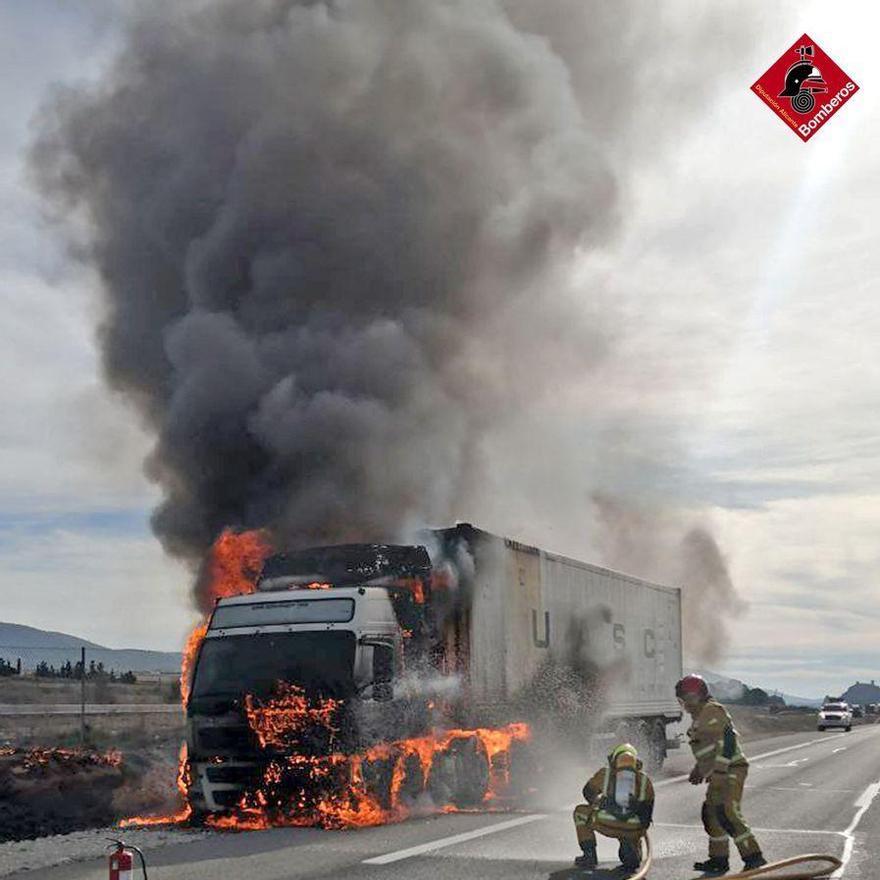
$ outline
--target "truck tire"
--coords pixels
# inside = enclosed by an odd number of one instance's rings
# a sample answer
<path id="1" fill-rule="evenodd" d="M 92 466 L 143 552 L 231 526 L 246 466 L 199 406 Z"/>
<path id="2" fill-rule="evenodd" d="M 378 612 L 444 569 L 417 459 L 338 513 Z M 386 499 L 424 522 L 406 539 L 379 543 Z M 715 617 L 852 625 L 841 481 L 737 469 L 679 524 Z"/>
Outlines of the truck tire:
<path id="1" fill-rule="evenodd" d="M 845 732 L 849 732 L 852 730 L 852 726 L 850 725 L 849 725 L 845 727 Z"/>
<path id="2" fill-rule="evenodd" d="M 484 748 L 476 737 L 460 737 L 452 740 L 445 750 L 435 756 L 428 782 L 429 791 L 436 805 L 451 805 L 460 808 L 473 808 L 483 803 L 489 787 L 490 773 L 489 761 Z"/>
<path id="3" fill-rule="evenodd" d="M 817 730 L 820 732 L 824 732 L 826 728 L 822 725 L 818 725 Z"/>

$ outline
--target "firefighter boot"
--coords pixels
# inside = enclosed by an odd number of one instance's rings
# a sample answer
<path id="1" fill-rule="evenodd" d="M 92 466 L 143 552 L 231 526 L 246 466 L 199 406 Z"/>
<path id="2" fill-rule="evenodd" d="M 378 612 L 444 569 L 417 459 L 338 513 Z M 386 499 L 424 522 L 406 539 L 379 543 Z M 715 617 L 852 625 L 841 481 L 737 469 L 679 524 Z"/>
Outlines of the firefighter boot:
<path id="1" fill-rule="evenodd" d="M 619 845 L 618 856 L 624 869 L 628 872 L 634 872 L 640 867 L 641 861 L 639 850 L 637 845 L 631 841 L 621 840 Z"/>
<path id="2" fill-rule="evenodd" d="M 596 844 L 591 842 L 585 842 L 581 844 L 582 851 L 582 855 L 577 857 L 574 862 L 577 867 L 589 869 L 595 868 L 598 864 Z"/>
<path id="3" fill-rule="evenodd" d="M 729 871 L 729 858 L 725 857 L 713 856 L 702 862 L 698 862 L 694 864 L 694 870 L 699 871 L 707 875 L 721 875 Z"/>
<path id="4" fill-rule="evenodd" d="M 760 851 L 743 859 L 744 867 L 745 871 L 754 870 L 767 864 L 766 860 Z"/>

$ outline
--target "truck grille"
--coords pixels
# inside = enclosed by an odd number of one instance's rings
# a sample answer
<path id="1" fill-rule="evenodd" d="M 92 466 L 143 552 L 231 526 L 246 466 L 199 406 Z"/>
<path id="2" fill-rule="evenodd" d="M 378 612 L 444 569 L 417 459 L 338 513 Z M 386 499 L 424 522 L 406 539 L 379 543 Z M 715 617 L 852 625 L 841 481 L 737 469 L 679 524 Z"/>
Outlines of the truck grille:
<path id="1" fill-rule="evenodd" d="M 212 792 L 213 799 L 218 806 L 231 808 L 236 806 L 242 797 L 242 792 L 237 789 L 232 789 L 228 790 L 216 790 Z"/>
<path id="2" fill-rule="evenodd" d="M 235 784 L 244 786 L 255 781 L 259 778 L 258 768 L 252 766 L 211 764 L 206 767 L 205 771 L 208 781 L 212 783 L 220 783 Z"/>
<path id="3" fill-rule="evenodd" d="M 198 730 L 198 743 L 201 751 L 218 750 L 233 750 L 238 753 L 252 751 L 254 746 L 249 728 L 241 726 L 222 726 L 218 727 L 203 727 Z"/>

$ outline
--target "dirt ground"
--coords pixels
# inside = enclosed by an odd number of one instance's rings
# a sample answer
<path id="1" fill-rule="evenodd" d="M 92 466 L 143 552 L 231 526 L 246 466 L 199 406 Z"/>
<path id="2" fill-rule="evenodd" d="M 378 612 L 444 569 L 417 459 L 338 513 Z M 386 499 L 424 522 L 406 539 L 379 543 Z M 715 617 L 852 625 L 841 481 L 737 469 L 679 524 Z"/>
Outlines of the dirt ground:
<path id="1" fill-rule="evenodd" d="M 86 750 L 81 750 L 78 716 L 15 716 L 0 718 L 0 840 L 27 839 L 109 825 L 129 816 L 173 812 L 179 805 L 176 783 L 178 756 L 184 733 L 182 713 L 148 715 L 88 716 Z M 117 751 L 121 759 L 119 763 L 104 761 L 104 756 Z M 33 760 L 34 748 L 42 758 Z"/>
<path id="2" fill-rule="evenodd" d="M 86 702 L 91 703 L 105 704 L 122 703 L 174 703 L 180 700 L 177 675 L 152 675 L 132 684 L 86 681 Z M 62 703 L 79 703 L 81 696 L 81 685 L 79 681 L 35 678 L 31 676 L 14 676 L 0 679 L 0 704 L 37 703 L 41 704 Z"/>

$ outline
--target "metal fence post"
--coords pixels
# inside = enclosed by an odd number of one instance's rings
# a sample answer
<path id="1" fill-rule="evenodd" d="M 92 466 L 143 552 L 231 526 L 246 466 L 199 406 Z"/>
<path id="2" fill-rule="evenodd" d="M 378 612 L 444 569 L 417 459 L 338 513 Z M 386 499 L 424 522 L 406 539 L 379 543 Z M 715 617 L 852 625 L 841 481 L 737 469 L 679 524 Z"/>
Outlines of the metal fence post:
<path id="1" fill-rule="evenodd" d="M 80 736 L 81 746 L 85 747 L 86 741 L 86 728 L 85 713 L 86 691 L 86 649 L 83 645 L 81 648 L 81 695 L 80 718 L 81 723 L 80 728 Z"/>

